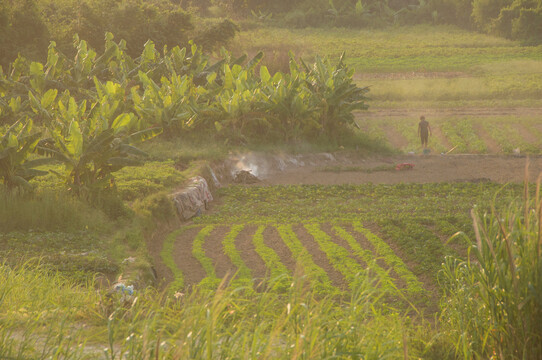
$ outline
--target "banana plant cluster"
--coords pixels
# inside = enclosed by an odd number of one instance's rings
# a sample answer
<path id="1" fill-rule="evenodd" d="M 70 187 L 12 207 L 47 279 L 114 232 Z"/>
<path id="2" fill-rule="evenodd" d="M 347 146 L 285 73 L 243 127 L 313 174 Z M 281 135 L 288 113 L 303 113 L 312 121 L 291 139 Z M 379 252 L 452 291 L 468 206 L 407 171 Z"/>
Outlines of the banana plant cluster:
<path id="1" fill-rule="evenodd" d="M 365 108 L 367 88 L 359 88 L 352 81 L 353 71 L 347 68 L 342 57 L 336 65 L 325 59 L 317 57 L 314 65 L 309 67 L 302 61 L 299 65 L 290 52 L 290 72 L 270 74 L 268 68 L 259 64 L 264 56 L 261 52 L 249 60 L 246 55 L 234 59 L 226 50 L 221 50 L 221 60 L 211 63 L 200 47 L 192 43 L 189 49 L 176 47 L 159 53 L 151 41 L 146 44 L 140 56 L 135 59 L 126 54 L 127 44 L 123 41 L 115 42 L 111 34 L 106 34 L 106 46 L 103 54 L 99 55 L 78 37 L 74 38 L 75 55 L 72 59 L 56 50 L 54 41 L 50 45 L 46 64 L 30 62 L 20 56 L 12 63 L 7 75 L 0 70 L 0 126 L 20 122 L 28 118 L 41 127 L 48 140 L 39 146 L 40 151 L 66 164 L 65 180 L 76 193 L 86 193 L 96 186 L 101 189 L 111 182 L 110 174 L 119 167 L 118 158 L 134 155 L 134 149 L 126 147 L 134 140 L 128 134 L 144 132 L 155 135 L 160 127 L 170 136 L 182 136 L 189 133 L 211 135 L 229 141 L 293 141 L 321 136 L 337 137 L 338 130 L 351 124 L 353 119 L 352 111 Z"/>
<path id="2" fill-rule="evenodd" d="M 46 172 L 35 168 L 50 162 L 50 160 L 45 158 L 36 158 L 32 159 L 32 155 L 39 143 L 41 134 L 32 130 L 33 124 L 30 119 L 25 121 L 18 121 L 7 129 L 0 139 L 0 177 L 5 187 L 10 191 L 12 191 L 17 188 L 30 188 L 28 181 L 35 177 L 47 174 Z"/>

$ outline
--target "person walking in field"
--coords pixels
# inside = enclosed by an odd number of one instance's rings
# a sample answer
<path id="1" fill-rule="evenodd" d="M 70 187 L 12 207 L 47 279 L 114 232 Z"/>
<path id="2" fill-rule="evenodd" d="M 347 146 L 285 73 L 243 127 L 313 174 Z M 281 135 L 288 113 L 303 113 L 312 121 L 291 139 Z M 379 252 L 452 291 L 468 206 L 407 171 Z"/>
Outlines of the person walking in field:
<path id="1" fill-rule="evenodd" d="M 431 134 L 431 129 L 429 123 L 425 120 L 425 116 L 422 115 L 420 118 L 420 121 L 418 125 L 418 135 L 420 136 L 421 142 L 422 147 L 425 149 L 427 148 L 429 134 Z"/>

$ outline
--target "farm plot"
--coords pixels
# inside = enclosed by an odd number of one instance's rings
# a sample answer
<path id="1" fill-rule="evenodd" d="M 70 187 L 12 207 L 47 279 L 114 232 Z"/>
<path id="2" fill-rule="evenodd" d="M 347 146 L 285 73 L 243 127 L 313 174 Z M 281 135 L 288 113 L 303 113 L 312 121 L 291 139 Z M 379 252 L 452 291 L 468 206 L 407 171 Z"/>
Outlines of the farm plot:
<path id="1" fill-rule="evenodd" d="M 290 286 L 293 275 L 304 275 L 316 291 L 322 294 L 342 294 L 357 286 L 366 276 L 370 276 L 382 288 L 393 294 L 398 290 L 409 297 L 422 298 L 434 291 L 439 269 L 446 256 L 466 257 L 472 234 L 469 211 L 476 204 L 482 209 L 488 208 L 491 196 L 501 185 L 491 183 L 483 184 L 460 183 L 456 184 L 431 184 L 312 186 L 229 187 L 221 189 L 222 205 L 210 214 L 197 218 L 193 224 L 173 233 L 166 240 L 162 257 L 173 273 L 175 290 L 187 289 L 194 285 L 214 289 L 226 277 L 236 286 L 257 289 L 262 286 L 282 292 Z M 521 186 L 511 185 L 503 190 L 495 206 L 502 206 L 521 194 Z M 467 235 L 450 238 L 459 231 Z"/>
<path id="2" fill-rule="evenodd" d="M 293 274 L 298 271 L 307 276 L 314 288 L 324 293 L 333 293 L 356 287 L 363 278 L 357 275 L 370 271 L 382 286 L 389 288 L 403 288 L 409 293 L 423 293 L 423 285 L 394 252 L 382 239 L 358 223 L 335 225 L 328 223 L 304 223 L 304 224 L 244 225 L 221 226 L 223 230 L 213 234 L 209 229 L 217 227 L 212 225 L 194 227 L 191 251 L 195 258 L 191 261 L 176 261 L 174 269 L 177 284 L 188 286 L 198 284 L 213 287 L 217 286 L 221 278 L 235 275 L 234 285 L 252 285 L 269 278 L 277 279 L 274 285 L 281 288 L 289 286 Z M 242 232 L 245 232 L 250 242 L 243 241 Z M 178 240 L 184 243 L 187 239 L 179 236 Z M 190 282 L 184 281 L 185 277 L 190 278 Z M 196 268 L 204 268 L 203 273 Z M 264 266 L 259 266 L 258 262 L 262 262 Z"/>
<path id="3" fill-rule="evenodd" d="M 537 116 L 518 116 L 480 115 L 470 116 L 436 115 L 429 118 L 432 134 L 429 139 L 429 147 L 435 153 L 442 153 L 452 149 L 454 154 L 533 154 L 537 155 L 542 153 L 542 132 Z M 371 114 L 359 114 L 356 121 L 361 129 L 367 132 L 373 137 L 387 142 L 391 147 L 404 152 L 417 152 L 422 150 L 417 132 L 418 117 L 409 114 L 403 117 L 376 112 Z"/>

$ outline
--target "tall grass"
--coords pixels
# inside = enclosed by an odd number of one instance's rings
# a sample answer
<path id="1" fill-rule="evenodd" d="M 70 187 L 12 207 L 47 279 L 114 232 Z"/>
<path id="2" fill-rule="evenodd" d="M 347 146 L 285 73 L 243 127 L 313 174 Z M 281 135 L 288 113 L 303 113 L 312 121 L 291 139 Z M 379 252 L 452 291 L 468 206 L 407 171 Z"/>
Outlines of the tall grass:
<path id="1" fill-rule="evenodd" d="M 79 230 L 87 228 L 98 228 L 103 227 L 107 220 L 102 212 L 68 195 L 61 192 L 44 191 L 39 193 L 29 194 L 24 195 L 8 193 L 0 188 L 0 232 L 35 230 L 48 231 L 58 231 L 56 230 L 68 231 Z"/>
<path id="2" fill-rule="evenodd" d="M 366 273 L 362 275 L 349 296 L 340 301 L 314 291 L 306 277 L 296 276 L 284 292 L 269 291 L 255 292 L 226 286 L 224 282 L 211 292 L 198 286 L 185 295 L 178 293 L 174 296 L 151 289 L 137 291 L 131 296 L 114 292 L 95 291 L 90 283 L 87 287 L 77 286 L 59 275 L 27 264 L 16 267 L 0 266 L 0 357 L 17 359 L 40 358 L 89 359 L 212 359 L 231 358 L 246 359 L 361 358 L 365 359 L 404 358 L 423 354 L 427 347 L 419 340 L 419 333 L 427 330 L 412 325 L 407 317 L 386 306 L 382 300 L 385 293 Z"/>
<path id="3" fill-rule="evenodd" d="M 441 273 L 441 278 L 446 294 L 443 300 L 443 310 L 441 320 L 446 330 L 446 334 L 455 344 L 456 352 L 465 359 L 538 359 L 542 358 L 542 216 L 540 186 L 540 178 L 535 197 L 530 200 L 527 183 L 523 201 L 511 204 L 506 210 L 498 211 L 493 207 L 490 213 L 481 214 L 473 209 L 472 215 L 477 243 L 469 249 L 472 260 L 463 261 L 447 258 Z"/>

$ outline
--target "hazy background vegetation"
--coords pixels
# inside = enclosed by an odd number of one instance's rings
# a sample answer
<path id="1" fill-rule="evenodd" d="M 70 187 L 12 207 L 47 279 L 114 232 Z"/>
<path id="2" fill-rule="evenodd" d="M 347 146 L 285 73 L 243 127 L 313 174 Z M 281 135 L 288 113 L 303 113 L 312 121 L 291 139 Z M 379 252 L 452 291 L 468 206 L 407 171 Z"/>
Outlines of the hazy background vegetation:
<path id="1" fill-rule="evenodd" d="M 111 32 L 119 39 L 125 39 L 129 45 L 128 53 L 132 56 L 139 53 L 147 40 L 152 39 L 159 50 L 164 46 L 185 45 L 189 39 L 195 39 L 210 49 L 231 39 L 239 28 L 233 23 L 224 19 L 233 19 L 246 25 L 253 21 L 298 28 L 311 27 L 379 28 L 392 25 L 429 24 L 452 24 L 467 29 L 519 40 L 527 44 L 539 44 L 542 40 L 542 0 L 302 0 L 279 0 L 275 1 L 253 0 L 209 0 L 201 1 L 179 0 L 126 0 L 122 1 L 110 0 L 0 0 L 0 65 L 5 67 L 20 53 L 35 60 L 44 59 L 49 41 L 54 40 L 63 52 L 72 52 L 72 36 L 76 33 L 96 49 L 101 51 L 105 32 Z"/>

